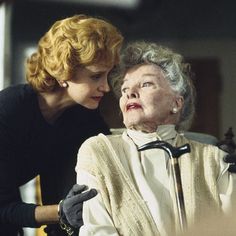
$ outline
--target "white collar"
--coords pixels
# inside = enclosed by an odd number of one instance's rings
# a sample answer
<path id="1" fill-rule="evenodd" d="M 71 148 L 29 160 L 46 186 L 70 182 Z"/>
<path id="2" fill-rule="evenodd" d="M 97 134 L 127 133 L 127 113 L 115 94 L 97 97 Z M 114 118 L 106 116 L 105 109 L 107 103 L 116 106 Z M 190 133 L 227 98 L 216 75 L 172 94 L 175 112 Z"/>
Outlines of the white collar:
<path id="1" fill-rule="evenodd" d="M 141 131 L 131 130 L 132 129 L 127 129 L 127 135 L 133 140 L 135 144 L 139 146 L 152 141 L 160 140 L 167 141 L 175 138 L 177 133 L 175 129 L 175 125 L 161 125 L 157 128 L 156 132 L 150 133 L 145 133 Z"/>

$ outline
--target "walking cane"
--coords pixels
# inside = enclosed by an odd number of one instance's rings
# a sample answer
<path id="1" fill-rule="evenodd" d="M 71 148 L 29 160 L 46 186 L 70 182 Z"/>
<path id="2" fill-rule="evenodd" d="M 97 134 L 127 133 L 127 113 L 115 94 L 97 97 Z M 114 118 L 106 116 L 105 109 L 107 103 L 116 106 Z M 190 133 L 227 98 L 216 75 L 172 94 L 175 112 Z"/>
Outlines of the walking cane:
<path id="1" fill-rule="evenodd" d="M 183 192 L 179 166 L 178 159 L 181 155 L 185 154 L 190 152 L 190 148 L 189 144 L 186 144 L 182 146 L 178 147 L 174 147 L 168 143 L 163 141 L 157 141 L 159 140 L 148 143 L 147 143 L 138 148 L 138 151 L 142 151 L 144 150 L 156 148 L 165 150 L 167 152 L 170 159 L 171 167 L 171 169 L 173 180 L 175 192 L 175 197 L 180 225 L 181 230 L 183 231 L 185 230 L 187 226 L 186 215 L 185 209 Z"/>

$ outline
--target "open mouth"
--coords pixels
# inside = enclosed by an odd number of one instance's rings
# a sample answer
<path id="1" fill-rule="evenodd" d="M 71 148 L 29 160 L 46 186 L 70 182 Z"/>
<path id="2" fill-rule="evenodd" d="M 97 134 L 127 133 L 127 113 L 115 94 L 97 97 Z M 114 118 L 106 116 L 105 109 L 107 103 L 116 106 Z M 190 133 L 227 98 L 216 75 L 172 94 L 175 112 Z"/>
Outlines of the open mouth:
<path id="1" fill-rule="evenodd" d="M 127 103 L 126 109 L 127 111 L 135 109 L 141 109 L 142 107 L 140 104 L 136 103 L 129 103 L 128 105 Z"/>

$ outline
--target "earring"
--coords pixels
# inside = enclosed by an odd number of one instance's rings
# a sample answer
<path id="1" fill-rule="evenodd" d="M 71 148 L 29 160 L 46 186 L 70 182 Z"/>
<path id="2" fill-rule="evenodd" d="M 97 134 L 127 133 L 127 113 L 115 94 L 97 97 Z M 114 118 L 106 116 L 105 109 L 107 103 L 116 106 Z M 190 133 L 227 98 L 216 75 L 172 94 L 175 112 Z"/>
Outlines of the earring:
<path id="1" fill-rule="evenodd" d="M 178 112 L 178 110 L 175 106 L 172 110 L 172 111 L 174 114 Z"/>
<path id="2" fill-rule="evenodd" d="M 68 86 L 67 82 L 63 81 L 61 85 L 63 88 L 67 88 Z"/>

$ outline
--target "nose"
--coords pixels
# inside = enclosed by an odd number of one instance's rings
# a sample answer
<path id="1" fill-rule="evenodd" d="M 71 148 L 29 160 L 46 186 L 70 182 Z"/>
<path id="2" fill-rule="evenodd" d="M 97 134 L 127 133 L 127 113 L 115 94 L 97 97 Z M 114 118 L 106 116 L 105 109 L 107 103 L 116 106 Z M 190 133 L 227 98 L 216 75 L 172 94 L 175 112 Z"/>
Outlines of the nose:
<path id="1" fill-rule="evenodd" d="M 99 91 L 104 92 L 109 92 L 110 91 L 110 87 L 108 83 L 107 79 L 103 81 L 99 87 Z"/>
<path id="2" fill-rule="evenodd" d="M 126 94 L 128 99 L 134 98 L 138 98 L 139 97 L 138 92 L 134 89 L 129 89 Z"/>

